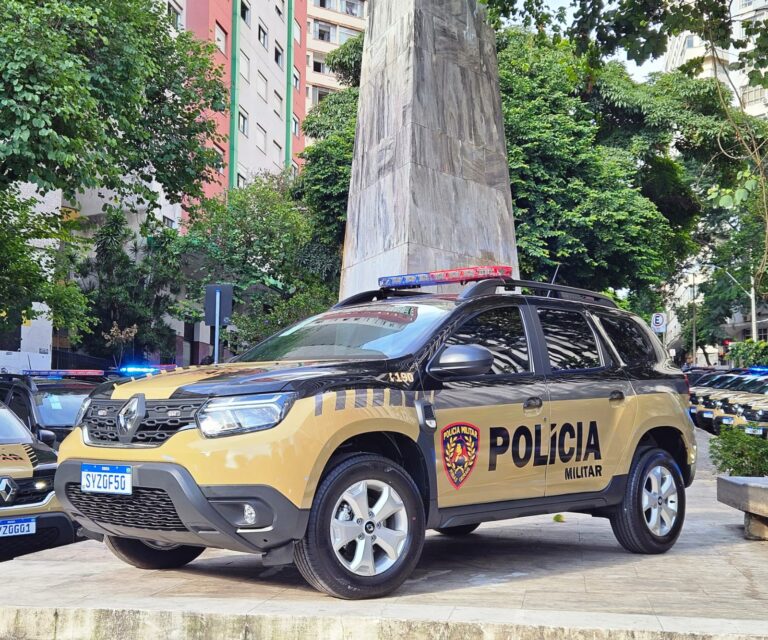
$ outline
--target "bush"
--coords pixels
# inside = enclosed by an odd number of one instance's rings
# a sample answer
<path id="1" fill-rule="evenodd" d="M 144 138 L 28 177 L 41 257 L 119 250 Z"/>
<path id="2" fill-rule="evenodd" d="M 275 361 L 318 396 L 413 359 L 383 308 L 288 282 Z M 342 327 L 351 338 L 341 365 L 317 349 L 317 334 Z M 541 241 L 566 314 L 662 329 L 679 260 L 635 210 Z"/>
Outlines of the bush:
<path id="1" fill-rule="evenodd" d="M 753 477 L 768 476 L 768 440 L 747 434 L 740 428 L 730 425 L 722 425 L 720 436 L 711 440 L 710 447 L 711 457 L 719 473 L 727 473 L 734 476 L 744 476 Z"/>

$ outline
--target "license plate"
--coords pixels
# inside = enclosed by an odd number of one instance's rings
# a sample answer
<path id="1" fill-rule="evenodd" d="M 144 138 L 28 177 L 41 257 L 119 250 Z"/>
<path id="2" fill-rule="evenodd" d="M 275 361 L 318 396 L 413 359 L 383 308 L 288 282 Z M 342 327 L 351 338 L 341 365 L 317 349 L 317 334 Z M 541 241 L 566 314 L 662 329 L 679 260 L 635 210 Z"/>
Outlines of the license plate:
<path id="1" fill-rule="evenodd" d="M 689 408 L 689 413 L 693 416 L 695 416 L 697 412 L 697 409 L 693 407 Z"/>
<path id="2" fill-rule="evenodd" d="M 97 465 L 89 464 L 81 464 L 81 490 L 85 493 L 96 493 L 122 495 L 132 495 L 132 470 L 130 466 Z"/>
<path id="3" fill-rule="evenodd" d="M 9 537 L 31 535 L 36 533 L 36 518 L 18 518 L 20 519 L 0 520 L 0 538 Z"/>
<path id="4" fill-rule="evenodd" d="M 732 425 L 734 421 L 734 419 L 729 417 L 725 417 L 721 420 L 723 424 Z"/>
<path id="5" fill-rule="evenodd" d="M 745 433 L 752 435 L 756 435 L 761 436 L 763 435 L 763 428 L 745 427 Z"/>
<path id="6" fill-rule="evenodd" d="M 709 419 L 713 418 L 714 414 L 712 411 L 705 411 L 702 413 L 702 417 L 705 418 Z"/>

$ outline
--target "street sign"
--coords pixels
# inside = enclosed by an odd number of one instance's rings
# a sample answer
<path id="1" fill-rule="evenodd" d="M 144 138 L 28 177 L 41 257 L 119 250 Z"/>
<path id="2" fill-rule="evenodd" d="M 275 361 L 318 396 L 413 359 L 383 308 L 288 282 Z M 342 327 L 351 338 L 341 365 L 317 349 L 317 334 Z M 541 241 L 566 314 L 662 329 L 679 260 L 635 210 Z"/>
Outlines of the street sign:
<path id="1" fill-rule="evenodd" d="M 654 332 L 659 333 L 665 333 L 667 329 L 667 319 L 665 313 L 657 313 L 652 315 L 651 326 Z"/>
<path id="2" fill-rule="evenodd" d="M 231 318 L 233 311 L 233 284 L 217 284 L 207 286 L 205 300 L 205 323 L 210 326 L 216 326 L 217 322 L 216 308 L 217 292 L 219 299 L 219 311 L 220 325 L 225 327 L 231 325 Z"/>

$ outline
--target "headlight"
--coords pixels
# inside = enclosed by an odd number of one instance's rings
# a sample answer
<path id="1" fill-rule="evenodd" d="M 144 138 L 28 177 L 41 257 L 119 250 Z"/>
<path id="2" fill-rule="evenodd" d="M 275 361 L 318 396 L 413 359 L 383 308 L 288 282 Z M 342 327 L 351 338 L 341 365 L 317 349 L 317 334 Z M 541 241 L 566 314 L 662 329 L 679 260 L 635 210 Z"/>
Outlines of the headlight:
<path id="1" fill-rule="evenodd" d="M 81 424 L 87 413 L 91 405 L 91 398 L 87 398 L 82 404 L 75 421 L 72 427 L 77 427 Z"/>
<path id="2" fill-rule="evenodd" d="M 716 407 L 716 408 L 721 409 L 723 405 L 723 403 L 722 401 L 718 401 L 715 403 Z"/>
<path id="3" fill-rule="evenodd" d="M 267 430 L 277 426 L 285 417 L 292 406 L 295 399 L 295 394 L 287 394 L 257 395 L 216 398 L 211 400 L 202 407 L 197 416 L 197 422 L 202 433 L 207 437 L 218 437 Z"/>

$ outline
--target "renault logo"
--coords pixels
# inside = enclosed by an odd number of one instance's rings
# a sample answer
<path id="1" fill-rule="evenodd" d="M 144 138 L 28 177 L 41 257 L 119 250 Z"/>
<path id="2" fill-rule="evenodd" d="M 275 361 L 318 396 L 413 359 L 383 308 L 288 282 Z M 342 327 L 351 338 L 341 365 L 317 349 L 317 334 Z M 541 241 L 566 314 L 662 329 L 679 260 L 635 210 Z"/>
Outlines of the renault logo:
<path id="1" fill-rule="evenodd" d="M 121 443 L 126 444 L 131 442 L 142 422 L 146 416 L 146 403 L 144 394 L 139 394 L 132 397 L 119 412 L 117 418 L 117 429 L 118 437 Z"/>
<path id="2" fill-rule="evenodd" d="M 0 502 L 8 504 L 12 502 L 17 492 L 18 486 L 12 478 L 4 477 L 0 479 Z"/>

